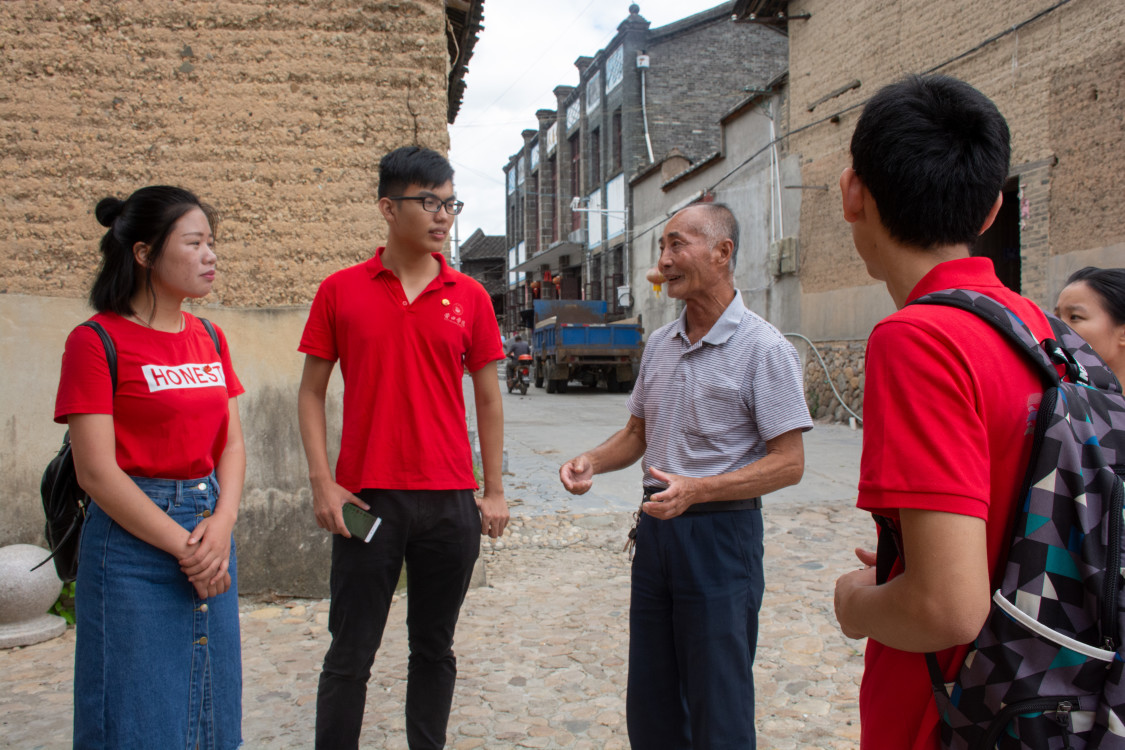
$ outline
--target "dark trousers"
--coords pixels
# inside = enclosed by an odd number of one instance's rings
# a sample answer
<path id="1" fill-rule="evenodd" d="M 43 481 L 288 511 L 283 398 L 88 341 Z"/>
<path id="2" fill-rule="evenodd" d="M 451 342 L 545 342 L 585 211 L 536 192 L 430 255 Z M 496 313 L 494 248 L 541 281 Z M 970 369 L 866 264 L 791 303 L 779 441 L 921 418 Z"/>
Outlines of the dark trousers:
<path id="1" fill-rule="evenodd" d="M 627 724 L 632 747 L 648 750 L 745 750 L 755 748 L 753 666 L 758 630 L 758 615 L 764 590 L 762 511 L 742 510 L 685 515 L 665 521 L 641 514 L 632 569 Z"/>
<path id="2" fill-rule="evenodd" d="M 382 638 L 392 598 L 405 559 L 407 571 L 407 627 L 410 648 L 405 713 L 408 746 L 413 750 L 443 748 L 456 676 L 456 662 L 452 647 L 455 627 L 480 548 L 480 516 L 471 490 L 437 491 L 365 490 L 358 494 L 383 521 L 369 543 L 336 535 L 333 539 L 329 628 L 332 638 L 320 676 L 317 700 L 316 747 L 325 750 L 344 750 L 358 746 L 372 664 Z"/>

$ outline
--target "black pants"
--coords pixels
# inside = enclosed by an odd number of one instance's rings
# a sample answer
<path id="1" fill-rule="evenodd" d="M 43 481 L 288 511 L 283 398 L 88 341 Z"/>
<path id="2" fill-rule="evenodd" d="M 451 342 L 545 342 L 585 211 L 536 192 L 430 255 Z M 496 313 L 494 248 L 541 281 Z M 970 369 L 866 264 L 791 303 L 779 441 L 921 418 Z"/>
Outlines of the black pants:
<path id="1" fill-rule="evenodd" d="M 325 750 L 357 749 L 364 711 L 367 686 L 375 654 L 379 647 L 404 559 L 407 567 L 407 623 L 410 648 L 405 712 L 408 745 L 413 750 L 443 748 L 456 676 L 456 662 L 452 647 L 455 627 L 480 548 L 480 516 L 471 490 L 437 491 L 365 490 L 358 494 L 383 521 L 370 543 L 335 535 L 333 539 L 329 628 L 332 636 L 319 681 L 317 702 L 316 747 Z"/>

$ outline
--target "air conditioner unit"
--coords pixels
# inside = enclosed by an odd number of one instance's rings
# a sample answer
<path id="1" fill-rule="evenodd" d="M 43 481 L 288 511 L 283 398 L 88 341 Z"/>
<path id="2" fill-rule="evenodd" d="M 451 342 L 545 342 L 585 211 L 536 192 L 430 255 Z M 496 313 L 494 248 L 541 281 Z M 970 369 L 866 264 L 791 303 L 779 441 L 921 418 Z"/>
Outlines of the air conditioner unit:
<path id="1" fill-rule="evenodd" d="M 619 307 L 628 308 L 632 306 L 634 301 L 631 291 L 631 287 L 628 285 L 616 286 L 617 299 Z"/>
<path id="2" fill-rule="evenodd" d="M 569 242 L 579 245 L 587 245 L 587 230 L 584 228 L 571 231 L 568 236 Z"/>

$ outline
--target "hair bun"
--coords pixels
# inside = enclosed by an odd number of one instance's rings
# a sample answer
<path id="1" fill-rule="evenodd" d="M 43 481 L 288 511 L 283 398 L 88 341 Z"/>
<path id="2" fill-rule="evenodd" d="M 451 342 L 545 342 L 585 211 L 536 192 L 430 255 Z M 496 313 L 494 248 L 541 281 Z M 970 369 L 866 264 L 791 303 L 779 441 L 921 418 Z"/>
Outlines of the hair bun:
<path id="1" fill-rule="evenodd" d="M 119 199 L 115 197 L 107 197 L 99 201 L 95 209 L 95 217 L 102 226 L 111 227 L 116 218 L 121 214 L 125 204 Z"/>

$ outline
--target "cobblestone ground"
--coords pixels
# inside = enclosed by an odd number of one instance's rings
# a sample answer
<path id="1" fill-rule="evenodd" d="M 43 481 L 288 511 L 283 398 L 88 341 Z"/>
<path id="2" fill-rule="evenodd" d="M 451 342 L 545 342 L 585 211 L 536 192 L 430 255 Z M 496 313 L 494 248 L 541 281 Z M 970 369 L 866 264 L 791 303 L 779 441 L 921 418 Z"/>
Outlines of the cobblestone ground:
<path id="1" fill-rule="evenodd" d="M 483 546 L 489 586 L 471 590 L 464 605 L 456 643 L 460 672 L 449 729 L 449 747 L 459 750 L 479 748 L 628 748 L 624 717 L 629 567 L 620 547 L 629 519 L 627 514 L 517 517 L 503 541 Z M 759 748 L 822 748 L 840 750 L 858 747 L 857 687 L 862 666 L 861 644 L 843 639 L 832 614 L 832 588 L 836 575 L 857 565 L 851 550 L 873 537 L 868 517 L 846 504 L 766 504 L 767 590 L 763 607 L 756 672 Z M 246 599 L 242 604 L 244 679 L 244 734 L 247 748 L 311 748 L 317 674 L 327 643 L 327 601 L 291 600 L 265 602 Z M 0 652 L 0 748 L 69 748 L 74 628 L 46 643 Z M 405 600 L 395 603 L 369 688 L 362 747 L 406 749 L 402 715 L 406 667 Z"/>

